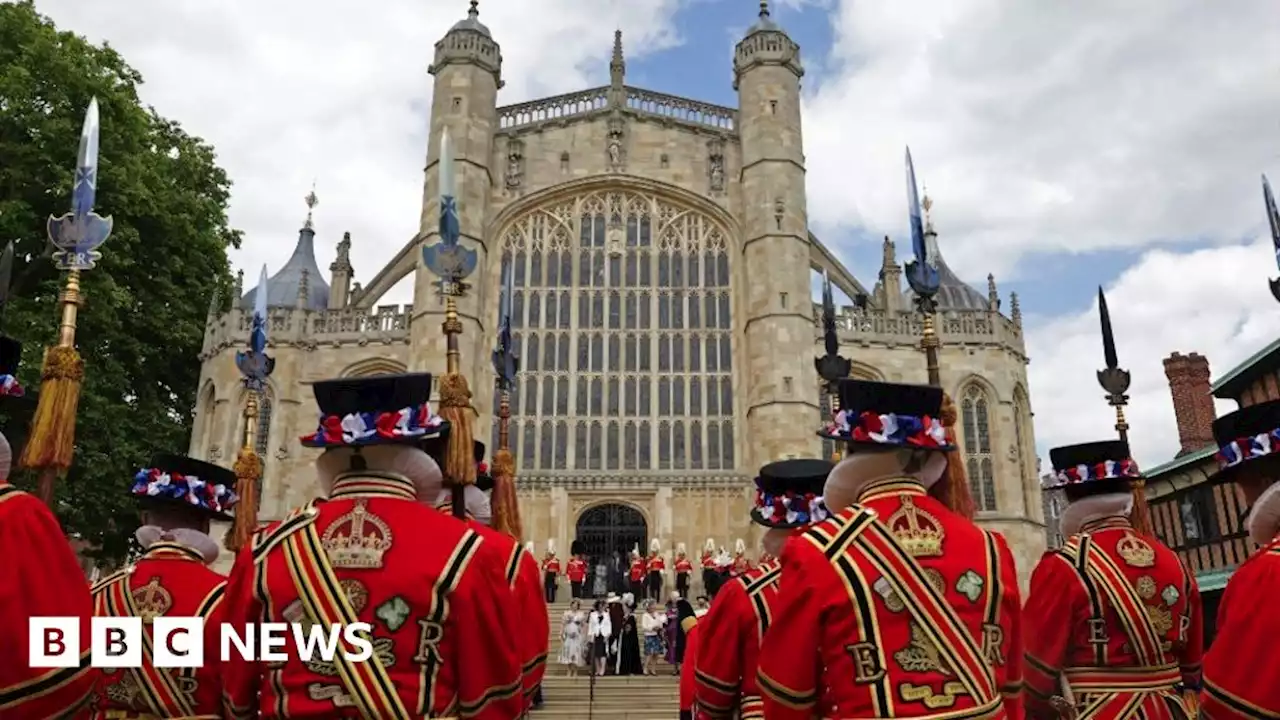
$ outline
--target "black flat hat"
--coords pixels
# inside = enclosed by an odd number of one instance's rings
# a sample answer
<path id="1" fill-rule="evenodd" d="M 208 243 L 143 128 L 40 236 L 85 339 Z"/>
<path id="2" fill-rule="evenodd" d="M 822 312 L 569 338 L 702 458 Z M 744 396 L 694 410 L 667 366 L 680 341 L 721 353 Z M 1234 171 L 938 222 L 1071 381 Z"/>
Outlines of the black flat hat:
<path id="1" fill-rule="evenodd" d="M 213 519 L 232 520 L 234 516 L 230 511 L 238 501 L 235 491 L 237 478 L 233 471 L 214 464 L 177 454 L 160 453 L 153 456 L 148 466 L 138 471 L 130 488 L 130 494 L 144 504 L 178 505 L 199 511 Z"/>
<path id="2" fill-rule="evenodd" d="M 1251 463 L 1256 464 L 1280 454 L 1280 400 L 1274 400 L 1248 406 L 1216 419 L 1211 426 L 1218 449 L 1217 458 L 1220 468 L 1213 478 L 1224 481 L 1229 480 L 1236 470 Z"/>
<path id="3" fill-rule="evenodd" d="M 1127 491 L 1131 482 L 1142 477 L 1137 464 L 1132 460 L 1128 443 L 1120 440 L 1105 440 L 1050 449 L 1050 459 L 1055 475 L 1055 483 L 1046 489 L 1066 488 L 1076 498 L 1091 495 Z"/>
<path id="4" fill-rule="evenodd" d="M 846 442 L 851 446 L 864 446 L 882 448 L 908 448 L 945 451 L 955 449 L 946 443 L 944 431 L 939 420 L 943 399 L 942 388 L 925 385 L 913 385 L 841 378 L 838 388 L 840 410 L 832 423 L 818 433 L 822 437 Z M 886 418 L 893 425 L 886 426 Z"/>
<path id="5" fill-rule="evenodd" d="M 829 515 L 822 498 L 825 482 L 834 465 L 829 461 L 817 459 L 792 459 L 771 463 L 761 468 L 756 479 L 755 507 L 751 511 L 752 520 L 762 526 L 774 528 L 794 528 L 825 520 Z"/>
<path id="6" fill-rule="evenodd" d="M 321 416 L 317 431 L 300 439 L 304 446 L 325 448 L 358 447 L 380 444 L 416 444 L 447 431 L 447 422 L 431 412 L 428 404 L 432 385 L 432 375 L 427 372 L 328 380 L 314 383 L 313 391 Z"/>

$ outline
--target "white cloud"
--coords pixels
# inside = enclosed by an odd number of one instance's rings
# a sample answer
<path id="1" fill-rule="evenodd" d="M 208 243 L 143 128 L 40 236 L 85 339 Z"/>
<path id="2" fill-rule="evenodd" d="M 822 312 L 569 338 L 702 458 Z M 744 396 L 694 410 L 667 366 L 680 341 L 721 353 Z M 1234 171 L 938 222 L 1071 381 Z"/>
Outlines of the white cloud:
<path id="1" fill-rule="evenodd" d="M 109 41 L 144 77 L 143 100 L 213 144 L 234 183 L 230 220 L 246 234 L 245 248 L 232 257 L 251 285 L 262 262 L 274 271 L 288 259 L 306 210 L 301 200 L 315 179 L 320 203 L 316 213 L 318 261 L 326 270 L 342 232 L 352 231 L 357 279 L 367 280 L 417 231 L 433 77 L 427 74 L 436 43 L 452 24 L 466 16 L 467 0 L 385 0 L 370 8 L 336 0 L 226 0 L 214 3 L 198 0 L 37 0 L 37 8 L 64 29 L 83 34 L 94 42 Z M 671 20 L 679 0 L 537 0 L 483 0 L 480 17 L 502 46 L 506 86 L 499 94 L 500 105 L 585 87 L 605 80 L 615 27 L 624 28 L 627 55 L 635 57 L 676 42 Z"/>
<path id="2" fill-rule="evenodd" d="M 1018 258 L 1029 251 L 1080 251 L 1184 239 L 1238 240 L 1260 229 L 1258 172 L 1280 170 L 1280 72 L 1280 5 L 1270 0 L 1238 0 L 1227 10 L 1198 0 L 1090 1 L 1069 3 L 1020 0 L 841 0 L 833 17 L 836 35 L 830 58 L 817 58 L 832 72 L 812 79 L 804 115 L 811 218 L 822 228 L 867 226 L 873 236 L 906 233 L 902 148 L 910 143 L 919 177 L 936 199 L 935 215 L 949 263 L 966 277 L 1009 276 Z"/>
<path id="3" fill-rule="evenodd" d="M 1197 352 L 1207 357 L 1215 380 L 1280 336 L 1280 311 L 1267 286 L 1268 269 L 1274 278 L 1270 238 L 1251 243 L 1179 253 L 1162 250 L 1150 251 L 1105 290 L 1117 346 L 1119 365 L 1131 372 L 1130 405 L 1126 410 L 1132 451 L 1141 466 L 1150 467 L 1171 460 L 1179 447 L 1171 397 L 1162 361 L 1173 352 Z M 1096 380 L 1096 371 L 1104 366 L 1097 301 L 1087 313 L 1048 321 L 1028 332 L 1029 352 L 1033 358 L 1029 370 L 1038 444 L 1042 448 L 1114 437 L 1115 416 Z M 1237 408 L 1234 402 L 1218 402 L 1219 415 Z"/>

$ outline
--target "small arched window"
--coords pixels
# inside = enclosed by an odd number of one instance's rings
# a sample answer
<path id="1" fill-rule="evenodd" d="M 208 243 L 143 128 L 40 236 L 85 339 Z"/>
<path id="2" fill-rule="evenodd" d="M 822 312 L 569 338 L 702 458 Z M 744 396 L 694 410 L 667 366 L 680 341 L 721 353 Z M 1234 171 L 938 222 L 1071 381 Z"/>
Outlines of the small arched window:
<path id="1" fill-rule="evenodd" d="M 994 479 L 994 463 L 992 454 L 991 419 L 992 404 L 989 396 L 981 386 L 975 383 L 969 385 L 962 394 L 961 416 L 963 428 L 963 448 L 971 492 L 977 508 L 982 511 L 994 511 L 998 508 Z"/>

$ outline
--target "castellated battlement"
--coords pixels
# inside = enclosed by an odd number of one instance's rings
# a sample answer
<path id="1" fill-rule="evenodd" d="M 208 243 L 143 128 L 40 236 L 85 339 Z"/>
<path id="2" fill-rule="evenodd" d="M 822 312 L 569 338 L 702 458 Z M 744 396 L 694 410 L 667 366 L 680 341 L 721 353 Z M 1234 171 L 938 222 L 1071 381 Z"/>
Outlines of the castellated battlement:
<path id="1" fill-rule="evenodd" d="M 322 347 L 366 346 L 370 344 L 403 345 L 408 343 L 412 305 L 385 305 L 372 309 L 354 307 L 321 310 L 275 307 L 268 310 L 269 348 L 290 347 L 312 350 Z M 201 359 L 206 360 L 229 348 L 242 349 L 248 339 L 252 310 L 235 308 L 223 314 L 211 316 L 207 325 Z"/>

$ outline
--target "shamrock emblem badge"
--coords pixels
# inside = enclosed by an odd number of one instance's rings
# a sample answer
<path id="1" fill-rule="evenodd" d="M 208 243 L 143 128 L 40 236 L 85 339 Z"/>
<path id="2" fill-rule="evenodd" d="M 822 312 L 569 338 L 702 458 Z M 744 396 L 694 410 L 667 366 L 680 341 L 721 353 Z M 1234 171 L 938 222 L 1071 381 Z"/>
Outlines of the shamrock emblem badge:
<path id="1" fill-rule="evenodd" d="M 1161 596 L 1167 606 L 1171 607 L 1177 602 L 1180 597 L 1180 594 L 1176 587 L 1169 585 L 1162 590 Z"/>
<path id="2" fill-rule="evenodd" d="M 394 632 L 403 626 L 409 615 L 410 609 L 406 601 L 398 596 L 394 596 L 378 607 L 375 612 L 376 617 L 384 622 L 390 631 Z"/>
<path id="3" fill-rule="evenodd" d="M 982 594 L 985 582 L 983 578 L 972 570 L 966 570 L 956 581 L 955 589 L 962 595 L 966 597 L 972 602 L 977 602 Z"/>

